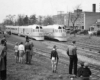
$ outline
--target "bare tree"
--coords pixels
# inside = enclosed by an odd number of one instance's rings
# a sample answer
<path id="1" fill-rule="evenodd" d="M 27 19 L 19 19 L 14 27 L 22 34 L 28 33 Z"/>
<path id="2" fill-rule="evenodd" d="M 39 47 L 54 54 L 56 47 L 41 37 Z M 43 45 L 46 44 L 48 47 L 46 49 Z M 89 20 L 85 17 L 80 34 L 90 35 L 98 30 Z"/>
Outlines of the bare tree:
<path id="1" fill-rule="evenodd" d="M 70 12 L 69 12 L 68 16 L 69 14 L 69 21 L 72 25 L 72 27 L 74 31 L 74 33 L 73 31 L 75 37 L 76 33 L 76 25 L 75 25 L 80 17 L 81 17 L 82 10 L 80 9 L 80 5 L 78 5 L 74 11 L 74 13 Z M 68 24 L 69 24 L 69 23 L 68 22 Z"/>
<path id="2" fill-rule="evenodd" d="M 74 13 L 69 12 L 69 17 L 70 21 L 72 24 L 73 29 L 75 30 L 76 28 L 75 24 L 80 17 L 81 16 L 80 7 L 81 6 L 77 6 L 75 10 L 74 9 Z"/>
<path id="3" fill-rule="evenodd" d="M 4 24 L 9 25 L 14 25 L 14 20 L 13 20 L 15 16 L 16 15 L 7 15 L 5 21 L 4 19 Z"/>

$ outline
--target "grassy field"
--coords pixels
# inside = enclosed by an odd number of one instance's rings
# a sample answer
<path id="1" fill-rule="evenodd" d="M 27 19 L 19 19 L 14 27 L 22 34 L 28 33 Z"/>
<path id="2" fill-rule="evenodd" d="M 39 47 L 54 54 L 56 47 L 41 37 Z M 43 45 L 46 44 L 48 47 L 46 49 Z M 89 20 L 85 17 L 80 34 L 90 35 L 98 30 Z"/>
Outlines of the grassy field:
<path id="1" fill-rule="evenodd" d="M 8 57 L 7 62 L 7 69 L 8 79 L 6 80 L 66 80 L 66 79 L 68 80 L 67 76 L 68 74 L 68 66 L 67 66 L 64 64 L 59 63 L 58 68 L 58 72 L 54 74 L 53 75 L 51 67 L 51 63 L 48 57 L 47 59 L 46 57 L 36 53 L 34 54 L 32 62 L 32 65 L 29 65 L 25 64 L 25 57 L 24 60 L 23 64 L 17 63 L 15 61 L 14 56 L 14 52 L 10 50 L 8 50 L 8 54 L 7 59 Z M 63 65 L 63 69 L 62 67 Z"/>
<path id="2" fill-rule="evenodd" d="M 52 73 L 51 64 L 51 63 L 50 59 L 37 53 L 34 53 L 33 59 L 32 60 L 32 64 L 30 65 L 25 64 L 25 55 L 24 57 L 23 64 L 17 63 L 15 62 L 14 53 L 13 47 L 15 46 L 12 46 L 16 43 L 14 42 L 19 40 L 18 39 L 14 37 L 11 37 L 7 36 L 8 43 L 8 47 L 7 60 L 7 80 L 70 80 L 68 77 L 67 79 L 68 75 L 68 66 L 66 66 L 66 64 L 60 63 L 59 62 L 58 69 L 57 73 Z M 2 38 L 1 35 L 0 38 Z"/>
<path id="3" fill-rule="evenodd" d="M 14 53 L 13 46 L 14 48 L 13 44 L 14 46 L 15 42 L 19 40 L 19 39 L 16 38 L 11 36 L 7 36 L 8 44 L 9 42 L 8 46 L 7 61 L 7 80 L 70 80 L 68 77 L 68 65 L 61 63 L 58 64 L 58 69 L 57 73 L 52 73 L 51 64 L 51 63 L 50 59 L 44 56 L 37 53 L 34 53 L 34 55 L 32 61 L 32 65 L 29 65 L 25 64 L 25 58 L 24 56 L 23 64 L 17 63 L 15 62 Z M 96 44 L 95 38 L 94 37 L 91 39 L 87 39 L 90 40 L 95 41 Z M 1 34 L 0 36 L 0 40 L 2 38 Z M 77 80 L 81 80 L 79 79 L 74 79 Z M 82 38 L 81 39 L 85 38 L 84 37 Z M 77 39 L 79 38 L 80 39 L 77 35 L 78 38 Z M 86 38 L 87 38 L 87 36 L 85 37 Z M 75 39 L 74 37 L 73 39 Z M 99 39 L 98 40 L 99 42 Z"/>

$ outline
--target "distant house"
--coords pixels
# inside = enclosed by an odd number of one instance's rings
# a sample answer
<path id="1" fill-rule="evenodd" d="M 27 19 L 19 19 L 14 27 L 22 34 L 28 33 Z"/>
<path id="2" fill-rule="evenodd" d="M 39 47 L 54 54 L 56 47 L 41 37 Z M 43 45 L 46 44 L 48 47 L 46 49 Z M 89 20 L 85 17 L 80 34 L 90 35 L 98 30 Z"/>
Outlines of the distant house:
<path id="1" fill-rule="evenodd" d="M 90 26 L 91 26 L 98 20 L 96 19 L 100 19 L 100 13 L 98 12 L 81 12 L 80 15 L 80 17 L 76 20 L 75 25 L 77 28 L 82 29 L 89 30 Z M 72 24 L 70 20 L 69 22 L 69 26 L 72 26 Z M 68 22 L 68 21 L 67 20 L 67 22 Z"/>
<path id="2" fill-rule="evenodd" d="M 100 30 L 100 19 L 96 19 L 98 20 L 91 26 L 90 27 L 90 31 L 96 31 Z"/>
<path id="3" fill-rule="evenodd" d="M 84 12 L 84 29 L 89 29 L 91 25 L 92 26 L 99 18 L 100 20 L 100 13 L 94 12 Z M 97 23 L 96 24 L 97 26 Z"/>

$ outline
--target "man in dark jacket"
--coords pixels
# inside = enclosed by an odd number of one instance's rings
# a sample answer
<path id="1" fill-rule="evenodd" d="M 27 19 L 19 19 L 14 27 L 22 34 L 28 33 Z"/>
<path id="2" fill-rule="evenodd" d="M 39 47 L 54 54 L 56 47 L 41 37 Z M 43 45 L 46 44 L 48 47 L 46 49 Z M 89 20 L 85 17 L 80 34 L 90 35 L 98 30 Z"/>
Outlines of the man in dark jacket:
<path id="1" fill-rule="evenodd" d="M 26 42 L 29 41 L 29 37 L 27 35 L 26 38 Z"/>
<path id="2" fill-rule="evenodd" d="M 4 42 L 1 41 L 0 50 L 0 74 L 1 80 L 6 80 L 6 72 L 7 68 L 6 70 L 7 60 L 6 62 L 7 58 L 7 55 L 6 57 L 7 53 L 7 50 Z"/>
<path id="3" fill-rule="evenodd" d="M 75 45 L 76 41 L 71 42 L 74 44 L 71 46 L 70 45 L 67 51 L 67 53 L 70 59 L 69 70 L 69 74 L 72 75 L 72 69 L 74 69 L 74 76 L 78 75 L 77 74 L 77 60 L 78 62 L 77 53 L 77 47 Z"/>
<path id="4" fill-rule="evenodd" d="M 33 53 L 34 55 L 33 49 L 34 45 L 32 41 L 29 42 L 31 47 L 30 56 L 30 62 L 31 64 Z"/>
<path id="5" fill-rule="evenodd" d="M 30 59 L 31 54 L 30 56 L 31 46 L 28 40 L 27 42 L 26 40 L 25 47 L 26 59 L 26 64 L 31 64 Z"/>
<path id="6" fill-rule="evenodd" d="M 55 72 L 56 72 L 58 63 L 59 58 L 58 55 L 56 48 L 56 45 L 54 45 L 53 50 L 51 52 L 51 57 L 50 57 L 52 65 L 52 71 Z"/>
<path id="7" fill-rule="evenodd" d="M 90 80 L 91 72 L 91 71 L 88 67 L 88 63 L 84 63 L 84 67 L 82 71 L 81 78 L 82 76 L 82 80 Z"/>

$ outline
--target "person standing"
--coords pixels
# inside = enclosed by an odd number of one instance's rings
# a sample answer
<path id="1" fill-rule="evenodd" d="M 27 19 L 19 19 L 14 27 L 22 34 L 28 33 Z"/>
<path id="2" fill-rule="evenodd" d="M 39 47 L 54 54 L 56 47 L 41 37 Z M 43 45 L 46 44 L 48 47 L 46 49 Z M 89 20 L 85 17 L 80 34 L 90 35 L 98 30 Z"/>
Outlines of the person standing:
<path id="1" fill-rule="evenodd" d="M 1 41 L 1 43 L 4 43 L 4 45 L 6 48 L 7 50 L 7 43 L 6 36 L 4 35 Z"/>
<path id="2" fill-rule="evenodd" d="M 6 75 L 7 68 L 6 64 L 7 66 L 7 60 L 6 62 L 7 58 L 7 49 L 5 45 L 5 44 L 6 43 L 1 41 L 0 50 L 0 74 L 1 80 L 6 80 L 7 74 Z"/>
<path id="3" fill-rule="evenodd" d="M 67 51 L 67 53 L 70 59 L 69 68 L 69 74 L 72 75 L 72 69 L 74 69 L 74 76 L 78 75 L 77 74 L 77 64 L 78 60 L 77 55 L 77 47 L 75 46 L 76 42 L 76 41 L 71 42 L 74 44 L 71 46 L 70 45 Z"/>
<path id="4" fill-rule="evenodd" d="M 53 73 L 56 72 L 58 63 L 59 58 L 58 55 L 56 48 L 56 45 L 54 45 L 53 50 L 51 52 L 51 57 L 50 57 L 52 65 L 52 69 Z"/>
<path id="5" fill-rule="evenodd" d="M 29 41 L 29 37 L 27 35 L 26 38 L 26 42 Z"/>
<path id="6" fill-rule="evenodd" d="M 17 63 L 19 59 L 19 55 L 18 46 L 19 46 L 17 41 L 14 48 L 15 52 L 15 58 Z"/>
<path id="7" fill-rule="evenodd" d="M 30 45 L 29 41 L 26 41 L 25 45 L 25 49 L 26 59 L 26 64 L 31 64 L 30 59 L 30 55 L 31 57 L 30 53 L 31 49 L 31 45 Z"/>
<path id="8" fill-rule="evenodd" d="M 33 53 L 34 53 L 33 50 L 34 45 L 32 41 L 29 42 L 31 47 L 30 56 L 30 64 L 31 64 Z"/>
<path id="9" fill-rule="evenodd" d="M 22 63 L 23 57 L 25 50 L 25 46 L 24 48 L 23 42 L 21 42 L 18 47 L 19 55 L 19 62 Z"/>

